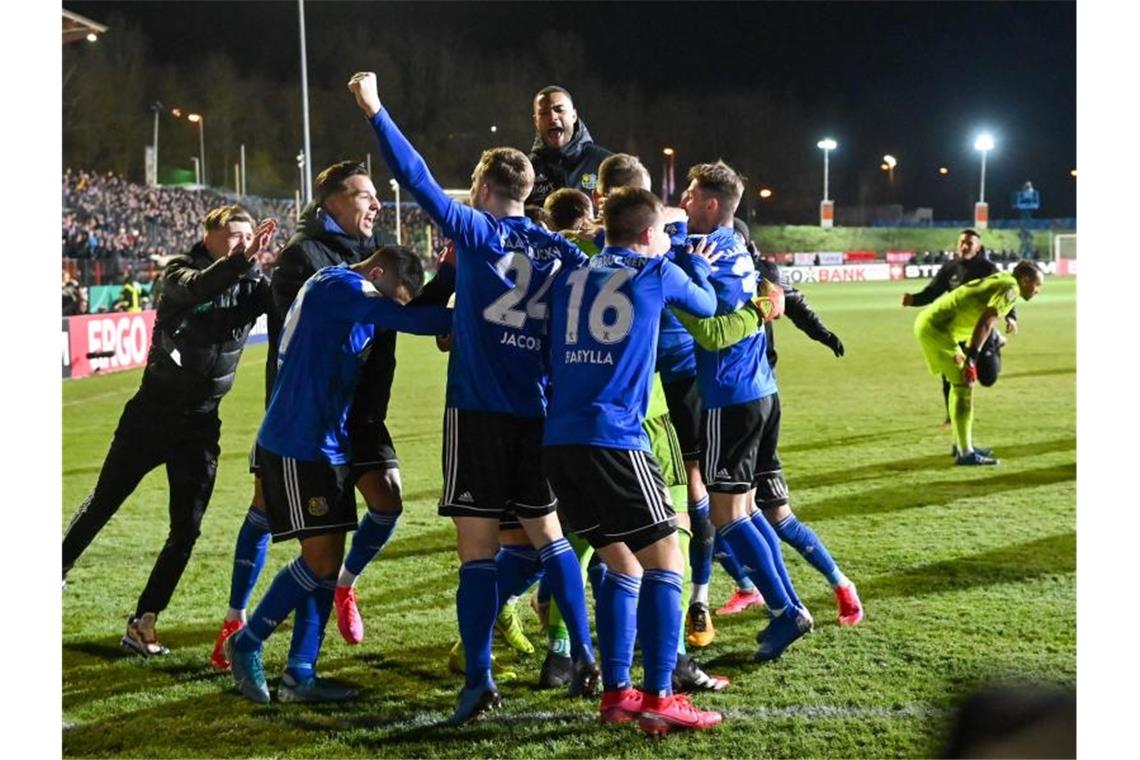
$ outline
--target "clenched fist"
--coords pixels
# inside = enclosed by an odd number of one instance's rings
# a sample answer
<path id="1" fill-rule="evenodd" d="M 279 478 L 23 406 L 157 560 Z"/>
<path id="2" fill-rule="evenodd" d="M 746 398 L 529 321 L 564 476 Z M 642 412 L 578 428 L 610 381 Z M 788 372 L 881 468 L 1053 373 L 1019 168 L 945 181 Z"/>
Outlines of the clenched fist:
<path id="1" fill-rule="evenodd" d="M 370 119 L 381 109 L 381 103 L 378 95 L 376 74 L 372 72 L 356 72 L 348 82 L 348 89 L 352 92 L 359 107 Z"/>

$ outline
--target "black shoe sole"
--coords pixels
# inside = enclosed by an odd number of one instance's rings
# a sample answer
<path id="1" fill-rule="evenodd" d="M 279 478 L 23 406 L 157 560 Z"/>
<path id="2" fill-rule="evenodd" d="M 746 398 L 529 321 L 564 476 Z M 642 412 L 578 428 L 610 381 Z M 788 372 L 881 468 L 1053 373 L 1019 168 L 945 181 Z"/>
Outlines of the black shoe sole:
<path id="1" fill-rule="evenodd" d="M 598 689 L 601 677 L 600 671 L 596 669 L 586 671 L 578 677 L 573 679 L 568 690 L 568 695 L 571 697 L 594 698 L 598 696 Z"/>
<path id="2" fill-rule="evenodd" d="M 127 636 L 123 636 L 120 641 L 121 646 L 145 658 L 156 656 L 164 656 L 169 654 L 169 650 L 164 646 L 157 652 L 150 652 L 145 649 L 145 645 L 138 644 L 134 640 Z"/>
<path id="3" fill-rule="evenodd" d="M 448 724 L 455 726 L 467 724 L 475 720 L 488 711 L 500 708 L 502 705 L 501 695 L 496 691 L 487 691 L 481 696 L 474 709 L 467 717 L 461 720 L 449 719 Z"/>
<path id="4" fill-rule="evenodd" d="M 539 689 L 552 689 L 565 687 L 571 683 L 574 676 L 572 664 L 569 664 L 570 658 L 562 658 L 548 653 L 541 669 L 538 684 Z M 566 665 L 561 664 L 562 659 L 566 661 Z"/>

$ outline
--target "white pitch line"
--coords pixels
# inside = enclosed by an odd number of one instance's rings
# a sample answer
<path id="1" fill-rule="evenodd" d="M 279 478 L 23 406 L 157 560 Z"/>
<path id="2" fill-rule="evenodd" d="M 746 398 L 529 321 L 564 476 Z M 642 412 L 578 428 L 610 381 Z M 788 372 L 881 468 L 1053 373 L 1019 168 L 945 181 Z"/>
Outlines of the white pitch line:
<path id="1" fill-rule="evenodd" d="M 91 396 L 62 402 L 62 407 L 68 407 L 117 396 L 126 397 L 137 391 L 137 387 L 132 388 L 105 392 Z"/>
<path id="2" fill-rule="evenodd" d="M 941 715 L 943 711 L 920 705 L 909 705 L 896 708 L 878 707 L 855 707 L 839 705 L 802 705 L 785 707 L 730 708 L 721 711 L 726 720 L 748 720 L 801 718 L 811 720 L 882 719 L 925 719 Z M 480 722 L 504 724 L 520 724 L 540 722 L 569 722 L 596 723 L 597 717 L 594 712 L 566 712 L 536 711 L 515 713 L 494 711 L 480 718 Z M 405 719 L 380 722 L 369 727 L 383 731 L 394 731 L 421 728 L 443 723 L 449 718 L 448 714 L 437 712 L 428 712 Z"/>
<path id="3" fill-rule="evenodd" d="M 876 707 L 856 707 L 836 705 L 802 705 L 785 707 L 731 708 L 721 711 L 727 721 L 775 719 L 840 720 L 857 719 L 928 719 L 942 715 L 943 711 L 920 705 L 909 705 L 896 708 Z M 517 713 L 494 711 L 481 717 L 478 722 L 508 725 L 550 722 L 597 724 L 597 715 L 593 712 L 569 712 L 535 711 Z M 431 727 L 444 728 L 450 713 L 428 712 L 404 719 L 384 720 L 360 726 L 355 729 L 375 730 L 384 733 Z M 63 730 L 67 731 L 82 727 L 83 721 L 63 720 Z"/>

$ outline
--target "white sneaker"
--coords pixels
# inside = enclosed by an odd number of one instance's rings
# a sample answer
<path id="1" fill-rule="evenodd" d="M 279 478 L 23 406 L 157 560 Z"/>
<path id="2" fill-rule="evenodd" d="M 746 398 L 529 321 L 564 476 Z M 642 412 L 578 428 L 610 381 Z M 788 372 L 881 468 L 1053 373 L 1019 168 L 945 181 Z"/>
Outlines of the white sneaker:
<path id="1" fill-rule="evenodd" d="M 159 656 L 169 654 L 169 650 L 158 641 L 156 630 L 156 613 L 146 612 L 139 618 L 129 618 L 125 635 L 121 638 L 121 645 L 144 656 Z"/>

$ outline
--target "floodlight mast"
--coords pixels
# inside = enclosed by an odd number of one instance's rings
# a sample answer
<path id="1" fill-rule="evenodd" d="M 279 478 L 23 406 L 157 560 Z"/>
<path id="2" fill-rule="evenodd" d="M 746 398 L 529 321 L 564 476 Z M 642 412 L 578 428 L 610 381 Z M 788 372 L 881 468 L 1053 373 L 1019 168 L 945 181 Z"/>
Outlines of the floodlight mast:
<path id="1" fill-rule="evenodd" d="M 823 199 L 825 202 L 829 200 L 829 152 L 837 148 L 837 143 L 834 139 L 826 138 L 817 143 L 817 147 L 824 151 L 824 169 L 823 192 Z"/>

